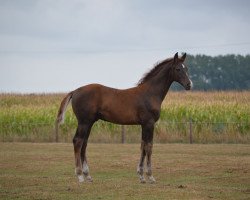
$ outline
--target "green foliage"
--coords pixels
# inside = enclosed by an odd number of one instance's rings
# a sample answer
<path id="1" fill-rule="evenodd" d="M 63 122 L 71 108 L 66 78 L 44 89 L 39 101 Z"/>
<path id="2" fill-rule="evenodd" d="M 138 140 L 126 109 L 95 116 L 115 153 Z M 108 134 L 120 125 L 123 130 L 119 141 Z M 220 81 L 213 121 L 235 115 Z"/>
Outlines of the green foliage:
<path id="1" fill-rule="evenodd" d="M 188 142 L 189 128 L 191 119 L 194 135 L 194 141 L 203 143 L 212 142 L 232 142 L 250 143 L 250 107 L 248 102 L 250 102 L 250 92 L 178 92 L 170 92 L 162 105 L 162 109 L 160 119 L 155 128 L 155 142 Z M 0 140 L 3 141 L 54 141 L 55 135 L 54 125 L 57 113 L 60 103 L 64 96 L 63 94 L 55 94 L 53 95 L 0 95 Z M 90 139 L 93 142 L 121 142 L 121 126 L 99 120 L 93 127 Z M 65 122 L 60 128 L 60 132 L 59 137 L 61 142 L 71 142 L 75 132 L 77 124 L 75 117 L 69 105 L 65 118 Z M 126 142 L 140 142 L 140 133 L 141 131 L 139 126 L 126 126 Z"/>
<path id="2" fill-rule="evenodd" d="M 189 69 L 189 73 L 194 85 L 194 90 L 202 90 L 206 91 L 209 90 L 250 90 L 250 55 L 243 56 L 239 55 L 230 55 L 211 57 L 212 56 L 198 55 L 194 56 L 192 55 L 188 55 L 186 62 Z M 174 84 L 171 88 L 175 90 L 180 90 L 181 86 Z"/>

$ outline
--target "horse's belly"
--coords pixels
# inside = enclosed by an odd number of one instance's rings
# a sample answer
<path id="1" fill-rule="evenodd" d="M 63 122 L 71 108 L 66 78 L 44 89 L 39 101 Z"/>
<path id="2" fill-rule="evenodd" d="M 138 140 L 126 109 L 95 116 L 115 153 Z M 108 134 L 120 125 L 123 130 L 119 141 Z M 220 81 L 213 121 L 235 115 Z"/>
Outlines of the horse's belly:
<path id="1" fill-rule="evenodd" d="M 135 111 L 131 109 L 122 109 L 116 108 L 118 109 L 106 109 L 100 112 L 100 119 L 114 123 L 119 124 L 129 125 L 138 124 L 138 120 Z"/>

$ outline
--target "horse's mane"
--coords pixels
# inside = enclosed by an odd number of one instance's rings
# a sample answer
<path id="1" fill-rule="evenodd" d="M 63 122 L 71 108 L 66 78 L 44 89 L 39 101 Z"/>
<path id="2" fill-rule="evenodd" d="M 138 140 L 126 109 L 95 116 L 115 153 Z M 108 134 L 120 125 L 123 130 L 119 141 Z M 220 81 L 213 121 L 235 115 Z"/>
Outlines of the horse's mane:
<path id="1" fill-rule="evenodd" d="M 160 72 L 161 70 L 165 64 L 166 64 L 172 61 L 173 59 L 174 58 L 169 58 L 167 59 L 166 59 L 160 62 L 157 62 L 151 70 L 144 74 L 142 78 L 141 78 L 137 84 L 137 86 L 138 86 L 144 83 L 149 80 L 157 74 L 158 74 L 159 70 Z"/>

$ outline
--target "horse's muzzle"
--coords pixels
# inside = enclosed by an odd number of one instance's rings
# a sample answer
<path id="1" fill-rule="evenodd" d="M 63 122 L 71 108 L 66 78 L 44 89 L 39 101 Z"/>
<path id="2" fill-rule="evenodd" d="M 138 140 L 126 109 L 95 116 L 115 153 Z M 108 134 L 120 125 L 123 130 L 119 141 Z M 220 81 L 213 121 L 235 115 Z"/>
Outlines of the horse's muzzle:
<path id="1" fill-rule="evenodd" d="M 187 90 L 191 90 L 193 83 L 192 85 L 192 81 L 190 81 L 190 82 L 186 84 L 185 89 Z"/>

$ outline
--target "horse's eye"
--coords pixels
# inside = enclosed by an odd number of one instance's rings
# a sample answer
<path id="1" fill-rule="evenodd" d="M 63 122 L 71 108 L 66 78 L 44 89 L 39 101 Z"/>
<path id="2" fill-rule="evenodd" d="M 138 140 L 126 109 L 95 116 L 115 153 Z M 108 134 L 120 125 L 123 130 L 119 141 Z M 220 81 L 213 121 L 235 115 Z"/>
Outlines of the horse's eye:
<path id="1" fill-rule="evenodd" d="M 180 71 L 180 68 L 175 69 L 178 71 Z"/>

